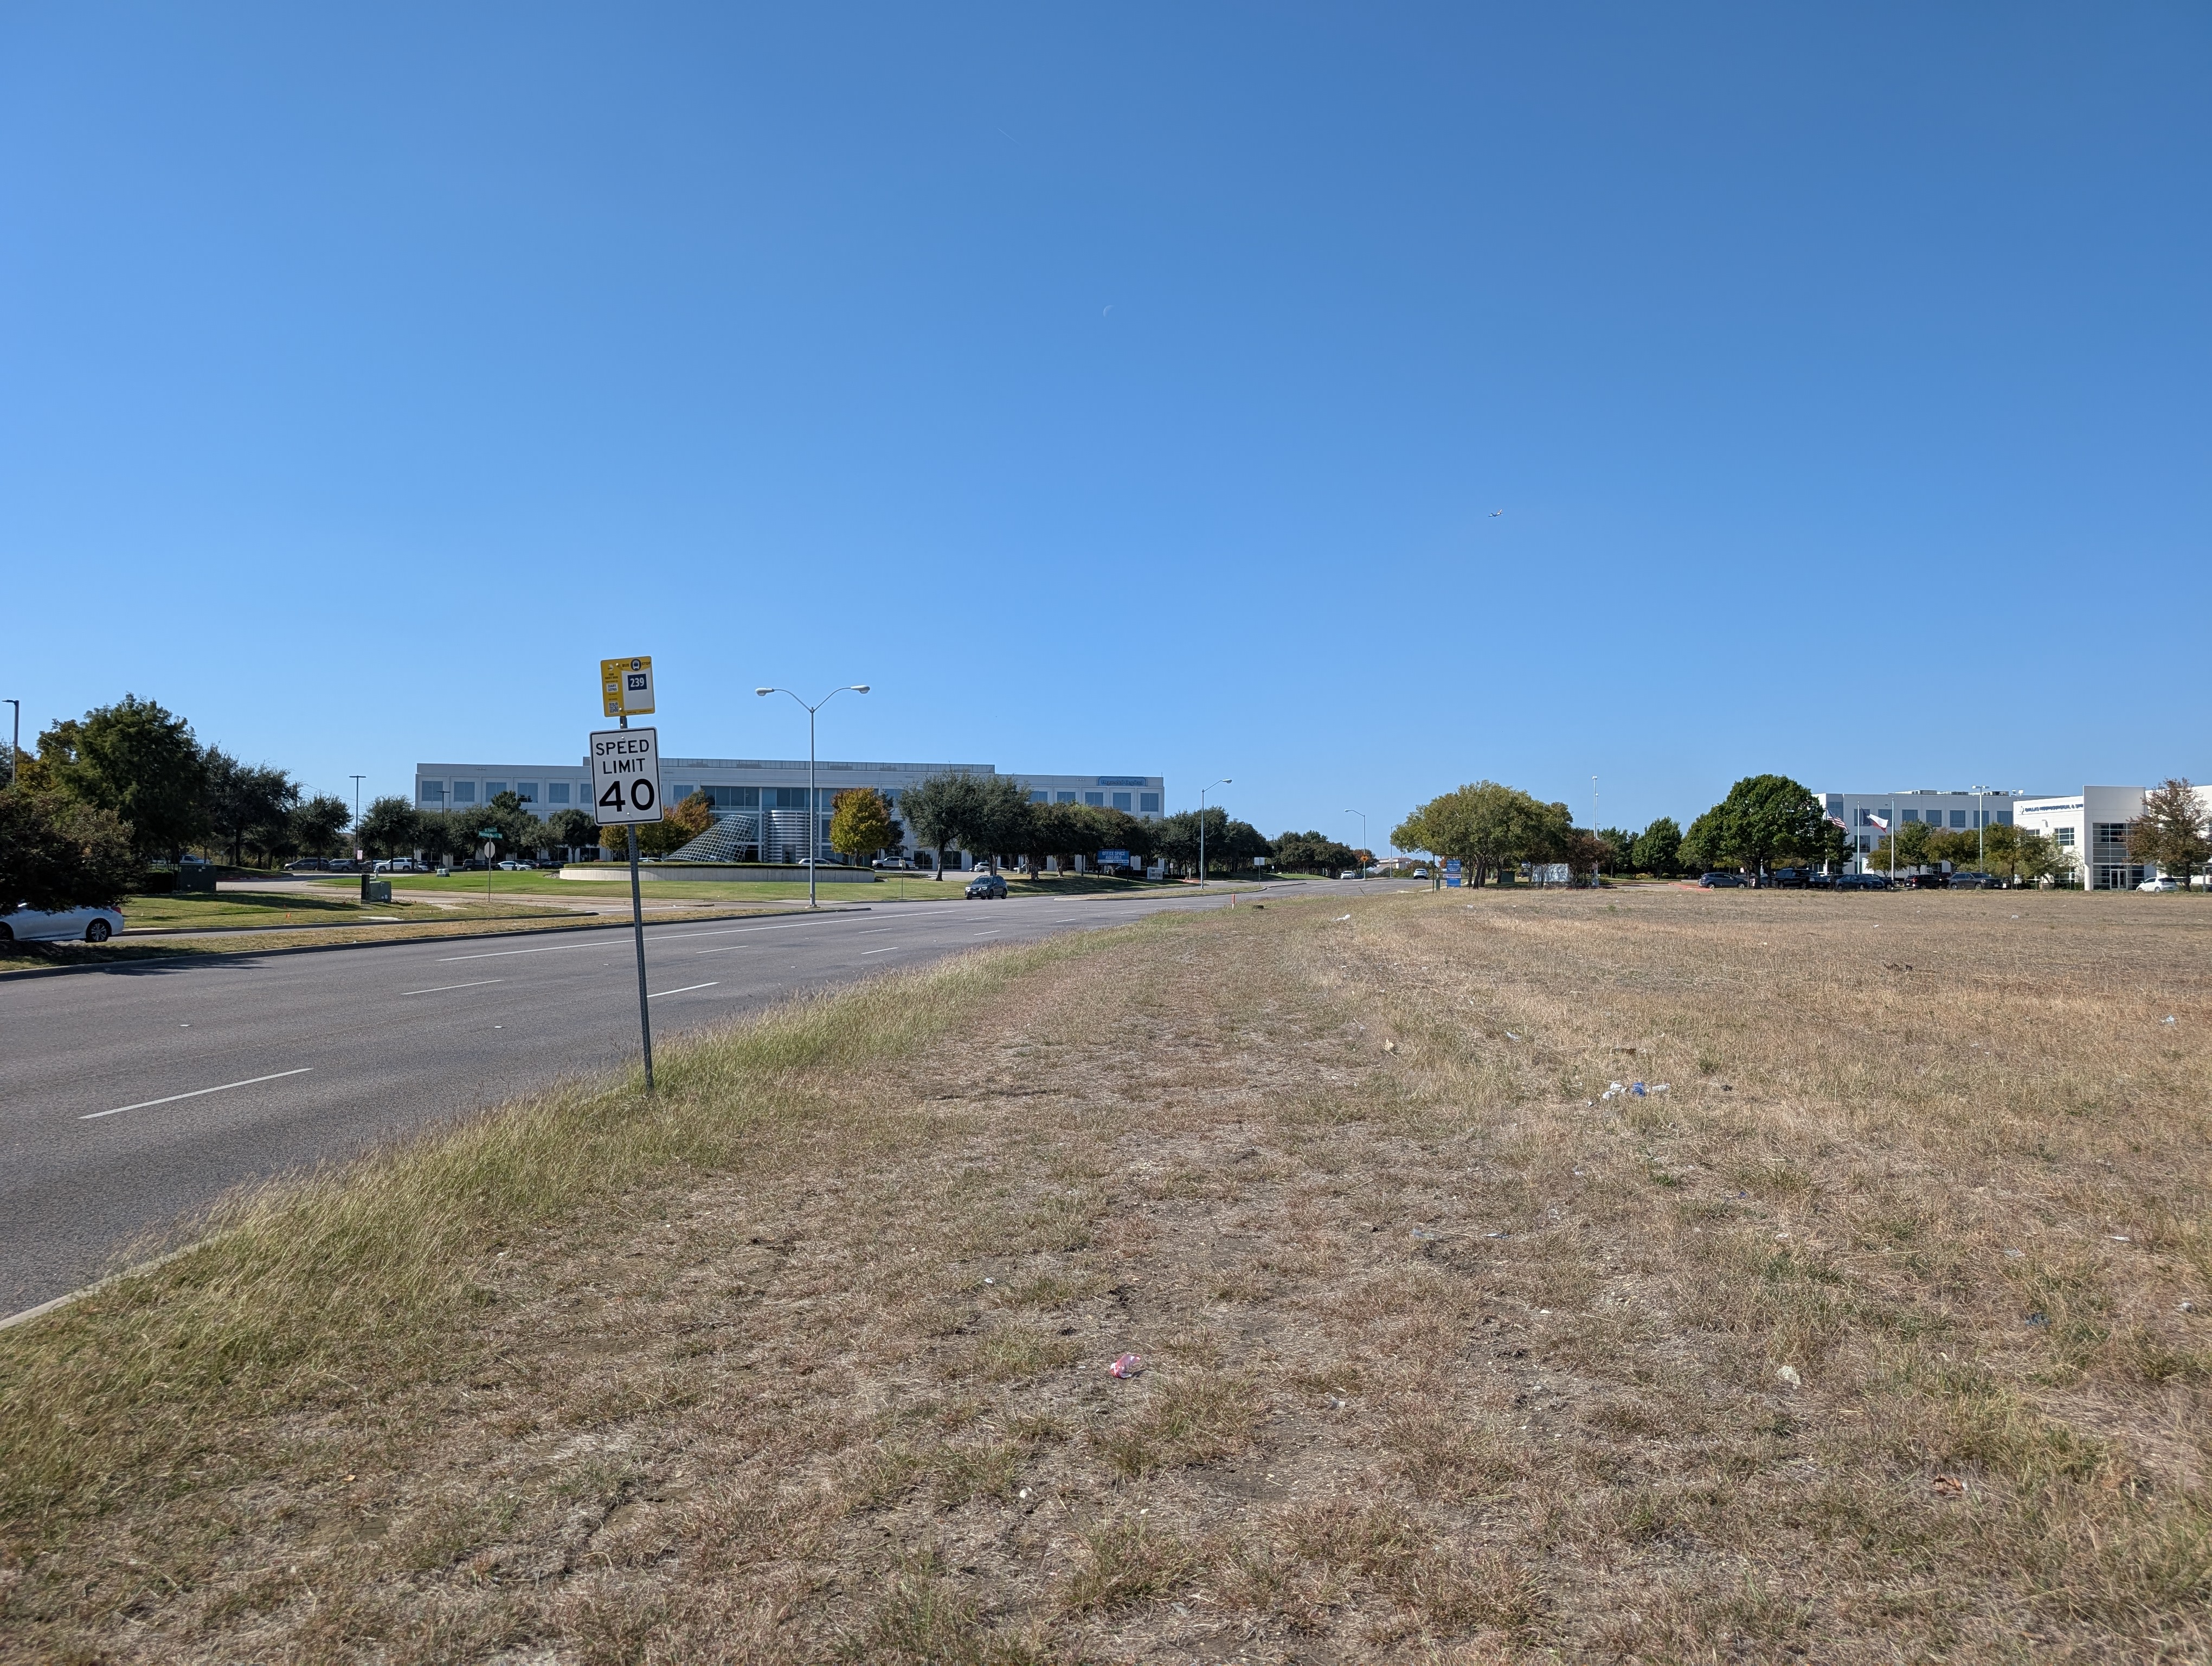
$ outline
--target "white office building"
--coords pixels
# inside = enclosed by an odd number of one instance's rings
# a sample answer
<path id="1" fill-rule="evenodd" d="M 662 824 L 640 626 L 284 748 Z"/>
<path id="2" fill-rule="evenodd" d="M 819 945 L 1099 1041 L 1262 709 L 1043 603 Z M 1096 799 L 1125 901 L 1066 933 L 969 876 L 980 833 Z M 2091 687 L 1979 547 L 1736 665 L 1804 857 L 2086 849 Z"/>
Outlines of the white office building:
<path id="1" fill-rule="evenodd" d="M 2088 889 L 2130 890 L 2160 873 L 2157 866 L 2131 860 L 2127 851 L 2127 824 L 2142 815 L 2147 789 L 2140 786 L 2090 785 L 2068 794 L 2021 799 L 2014 806 L 2018 824 L 2047 835 L 2081 865 L 2081 883 Z M 2212 816 L 2212 788 L 2199 787 L 2196 793 L 2200 815 Z"/>
<path id="2" fill-rule="evenodd" d="M 665 803 L 673 805 L 699 791 L 708 794 L 717 824 L 736 820 L 730 842 L 746 860 L 800 862 L 807 856 L 809 766 L 806 760 L 749 760 L 663 757 L 659 769 Z M 592 811 L 589 763 L 582 758 L 568 765 L 428 762 L 416 765 L 414 798 L 417 808 L 440 810 L 477 806 L 509 790 L 541 817 L 568 807 Z M 993 777 L 1003 773 L 990 765 L 818 761 L 814 766 L 816 835 L 822 862 L 842 861 L 827 846 L 831 809 L 837 793 L 863 787 L 875 787 L 896 808 L 903 792 L 926 778 L 945 771 Z M 1121 810 L 1147 820 L 1164 815 L 1164 778 L 1158 775 L 1054 775 L 1009 772 L 1036 803 L 1060 802 Z M 919 853 L 914 834 L 901 820 L 903 848 L 910 857 Z M 981 853 L 961 852 L 960 866 L 969 867 Z"/>
<path id="3" fill-rule="evenodd" d="M 1914 789 L 1884 793 L 1832 793 L 1818 794 L 1829 818 L 1843 824 L 1852 848 L 1850 872 L 1869 872 L 1869 859 L 1884 838 L 1883 824 L 1893 830 L 1914 822 L 1948 830 L 1966 830 L 2014 823 L 2022 795 L 2003 791 L 1983 792 Z"/>

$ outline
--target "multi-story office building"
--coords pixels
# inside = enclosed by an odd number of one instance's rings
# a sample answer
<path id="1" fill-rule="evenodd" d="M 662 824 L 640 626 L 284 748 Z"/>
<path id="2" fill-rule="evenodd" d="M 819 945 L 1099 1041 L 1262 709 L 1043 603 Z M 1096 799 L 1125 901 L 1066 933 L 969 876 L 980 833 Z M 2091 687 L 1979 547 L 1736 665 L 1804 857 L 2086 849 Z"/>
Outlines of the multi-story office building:
<path id="1" fill-rule="evenodd" d="M 2046 834 L 2080 863 L 2081 885 L 2089 889 L 2130 890 L 2159 873 L 2157 866 L 2131 860 L 2127 849 L 2127 824 L 2143 814 L 2147 789 L 2137 786 L 2089 785 L 2069 794 L 2022 799 L 2015 805 L 2018 824 Z M 2200 815 L 2212 815 L 2212 788 L 2196 789 Z"/>
<path id="2" fill-rule="evenodd" d="M 730 842 L 763 861 L 804 861 L 809 830 L 807 761 L 662 757 L 660 773 L 665 801 L 672 805 L 698 791 L 708 794 L 717 823 L 737 819 Z M 416 767 L 415 803 L 422 809 L 468 808 L 512 790 L 538 815 L 572 806 L 591 812 L 590 772 L 586 760 L 568 764 L 422 763 Z M 875 787 L 896 808 L 903 792 L 927 777 L 948 771 L 990 777 L 1002 773 L 991 765 L 819 761 L 814 765 L 816 835 L 821 861 L 840 860 L 827 847 L 831 807 L 837 793 L 861 787 Z M 1149 820 L 1164 815 L 1164 779 L 1158 775 L 1079 775 L 1006 772 L 1026 789 L 1032 802 L 1078 803 L 1120 810 Z M 917 842 L 901 821 L 904 849 L 915 854 Z M 962 866 L 969 866 L 978 853 L 962 853 Z"/>
<path id="3" fill-rule="evenodd" d="M 1977 793 L 1917 788 L 1911 791 L 1870 793 L 1818 793 L 1829 818 L 1843 824 L 1852 847 L 1851 872 L 1866 872 L 1869 855 L 1879 847 L 1884 836 L 1880 823 L 1892 829 L 1913 822 L 1948 830 L 1964 830 L 2013 823 L 2023 795 L 2004 791 Z"/>

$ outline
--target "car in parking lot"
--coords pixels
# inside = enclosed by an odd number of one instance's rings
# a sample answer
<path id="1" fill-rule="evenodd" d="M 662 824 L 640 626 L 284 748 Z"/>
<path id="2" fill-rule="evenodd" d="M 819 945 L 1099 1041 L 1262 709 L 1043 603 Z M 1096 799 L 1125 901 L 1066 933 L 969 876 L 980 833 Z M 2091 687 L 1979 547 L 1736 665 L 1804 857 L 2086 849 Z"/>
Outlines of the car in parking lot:
<path id="1" fill-rule="evenodd" d="M 1765 882 L 1767 885 L 1781 888 L 1808 888 L 1818 877 L 1814 869 L 1806 866 L 1786 866 L 1771 869 Z"/>
<path id="2" fill-rule="evenodd" d="M 1833 883 L 1837 891 L 1885 891 L 1892 888 L 1887 875 L 1877 873 L 1846 873 L 1837 876 Z"/>
<path id="3" fill-rule="evenodd" d="M 125 928 L 122 912 L 113 908 L 82 908 L 54 911 L 34 910 L 21 906 L 0 915 L 0 941 L 78 940 L 101 944 Z"/>
<path id="4" fill-rule="evenodd" d="M 986 872 L 970 881 L 964 892 L 967 898 L 1006 898 L 1009 893 L 1005 881 L 999 874 Z"/>
<path id="5" fill-rule="evenodd" d="M 1701 873 L 1697 883 L 1703 888 L 1746 888 L 1748 882 L 1739 873 L 1715 871 Z"/>
<path id="6" fill-rule="evenodd" d="M 876 869 L 890 871 L 914 871 L 917 866 L 914 861 L 902 856 L 887 856 L 876 858 L 871 865 Z"/>
<path id="7" fill-rule="evenodd" d="M 307 857 L 294 860 L 284 865 L 284 872 L 295 873 L 326 871 L 332 866 L 327 858 Z"/>
<path id="8" fill-rule="evenodd" d="M 2002 882 L 1995 876 L 1978 872 L 1961 871 L 1950 874 L 1948 889 L 2002 889 Z"/>
<path id="9" fill-rule="evenodd" d="M 2142 882 L 2136 887 L 2137 891 L 2152 892 L 2179 891 L 2182 888 L 2180 882 L 2169 876 L 2158 876 Z"/>

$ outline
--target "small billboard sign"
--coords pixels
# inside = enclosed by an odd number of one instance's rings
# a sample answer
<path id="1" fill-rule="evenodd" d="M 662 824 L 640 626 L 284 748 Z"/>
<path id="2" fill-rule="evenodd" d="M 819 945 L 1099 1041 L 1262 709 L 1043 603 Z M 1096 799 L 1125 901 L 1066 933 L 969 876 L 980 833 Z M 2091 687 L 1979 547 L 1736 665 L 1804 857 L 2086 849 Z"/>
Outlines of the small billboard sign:
<path id="1" fill-rule="evenodd" d="M 604 715 L 610 717 L 635 716 L 653 714 L 655 710 L 651 656 L 647 655 L 603 660 L 601 677 Z"/>
<path id="2" fill-rule="evenodd" d="M 1448 888 L 1457 888 L 1462 886 L 1463 882 L 1463 871 L 1461 859 L 1450 858 L 1445 861 L 1443 868 L 1444 884 Z"/>
<path id="3" fill-rule="evenodd" d="M 1131 865 L 1130 853 L 1126 850 L 1102 850 L 1097 854 L 1097 863 L 1102 866 L 1126 866 Z"/>

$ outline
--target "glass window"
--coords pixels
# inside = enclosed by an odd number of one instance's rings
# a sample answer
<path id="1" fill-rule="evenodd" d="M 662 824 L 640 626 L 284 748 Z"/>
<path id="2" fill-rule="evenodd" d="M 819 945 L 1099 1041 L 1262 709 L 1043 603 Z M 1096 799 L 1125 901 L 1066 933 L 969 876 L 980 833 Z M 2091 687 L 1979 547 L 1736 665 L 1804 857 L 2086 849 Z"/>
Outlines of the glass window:
<path id="1" fill-rule="evenodd" d="M 1874 848 L 1874 842 L 1871 835 L 1862 834 L 1857 836 L 1856 841 L 1857 849 L 1862 853 L 1870 853 Z"/>
<path id="2" fill-rule="evenodd" d="M 490 780 L 484 782 L 484 796 L 487 802 L 507 790 L 507 784 L 505 781 Z"/>
<path id="3" fill-rule="evenodd" d="M 1086 805 L 1096 807 L 1104 807 L 1105 797 L 1103 792 L 1088 791 L 1084 793 L 1084 800 Z"/>
<path id="4" fill-rule="evenodd" d="M 549 804 L 566 805 L 570 802 L 570 783 L 554 781 L 548 783 L 547 794 Z"/>
<path id="5" fill-rule="evenodd" d="M 2014 815 L 2010 810 L 1999 810 L 1993 812 L 1996 824 L 2002 825 L 2012 825 L 2014 822 Z"/>
<path id="6" fill-rule="evenodd" d="M 1127 812 L 1132 808 L 1132 795 L 1126 792 L 1115 792 L 1111 794 L 1111 806 L 1120 811 Z"/>
<path id="7" fill-rule="evenodd" d="M 772 808 L 801 810 L 807 808 L 807 790 L 804 787 L 776 787 L 770 790 L 774 796 Z"/>
<path id="8" fill-rule="evenodd" d="M 1920 812 L 1917 808 L 1906 807 L 1901 812 L 1901 819 L 1905 822 L 1917 822 L 1920 818 Z M 1938 817 L 1931 816 L 1931 819 L 1938 819 Z"/>
<path id="9" fill-rule="evenodd" d="M 707 794 L 713 808 L 718 811 L 739 810 L 757 810 L 760 806 L 760 788 L 752 787 L 733 787 L 708 786 L 702 789 Z"/>
<path id="10" fill-rule="evenodd" d="M 2069 826 L 2063 826 L 2055 830 L 2053 836 L 2057 844 L 2061 848 L 2070 848 L 2075 845 L 2075 829 Z"/>
<path id="11" fill-rule="evenodd" d="M 452 785 L 453 801 L 456 804 L 474 804 L 477 796 L 475 781 L 455 780 Z"/>
<path id="12" fill-rule="evenodd" d="M 1968 824 L 1967 812 L 1963 810 L 1954 810 L 1949 812 L 1949 825 L 1954 829 L 1965 829 Z"/>
<path id="13" fill-rule="evenodd" d="M 1029 800 L 1033 804 L 1044 804 L 1049 802 L 1049 794 L 1044 790 L 1032 790 L 1029 795 Z"/>
<path id="14" fill-rule="evenodd" d="M 1055 801 L 1063 804 L 1073 804 L 1078 802 L 1078 794 L 1073 791 L 1060 791 L 1055 793 Z"/>
<path id="15" fill-rule="evenodd" d="M 668 792 L 668 802 L 672 805 L 679 804 L 698 790 L 696 783 L 678 783 L 672 784 Z"/>
<path id="16" fill-rule="evenodd" d="M 530 781 L 517 781 L 515 788 L 518 798 L 521 803 L 527 805 L 537 802 L 537 783 Z"/>
<path id="17" fill-rule="evenodd" d="M 1156 793 L 1144 793 L 1139 794 L 1139 809 L 1142 813 L 1159 813 L 1162 795 Z"/>
<path id="18" fill-rule="evenodd" d="M 442 781 L 424 780 L 418 781 L 418 803 L 442 803 L 445 797 L 445 787 Z"/>

